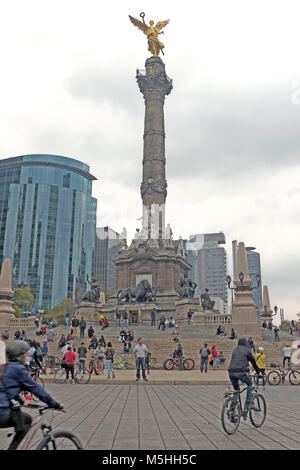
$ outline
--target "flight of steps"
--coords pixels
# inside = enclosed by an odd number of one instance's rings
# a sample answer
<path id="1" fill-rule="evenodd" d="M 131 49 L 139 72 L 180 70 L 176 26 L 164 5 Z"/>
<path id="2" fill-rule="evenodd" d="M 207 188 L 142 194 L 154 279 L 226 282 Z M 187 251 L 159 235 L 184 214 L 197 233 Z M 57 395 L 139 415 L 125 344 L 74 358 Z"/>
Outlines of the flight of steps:
<path id="1" fill-rule="evenodd" d="M 230 340 L 226 338 L 219 338 L 211 333 L 193 326 L 180 328 L 180 340 L 183 347 L 183 351 L 184 357 L 191 357 L 195 362 L 195 368 L 199 368 L 200 364 L 200 349 L 206 341 L 210 349 L 215 344 L 218 354 L 221 350 L 226 360 L 225 364 L 220 365 L 220 369 L 227 369 L 230 361 L 233 349 L 237 346 L 238 340 Z M 153 357 L 161 364 L 171 355 L 176 346 L 174 342 L 171 329 L 167 329 L 163 332 L 154 327 L 142 327 L 133 326 L 135 334 L 135 338 L 133 342 L 133 346 L 135 345 L 138 337 L 142 337 Z M 283 355 L 282 348 L 287 345 L 287 340 L 274 343 L 272 334 L 262 339 L 254 339 L 256 348 L 263 345 L 266 356 L 266 364 L 268 370 L 271 363 L 282 364 Z M 110 327 L 104 331 L 98 326 L 94 327 L 98 339 L 102 334 L 105 338 L 106 342 L 110 341 L 115 349 L 115 358 L 121 356 L 123 345 L 118 341 L 120 329 L 119 327 Z M 57 334 L 57 339 L 53 342 L 48 342 L 49 354 L 56 356 L 61 356 L 60 352 L 57 348 L 58 342 L 62 334 L 67 335 L 71 329 L 65 326 L 60 326 L 52 330 Z M 41 344 L 44 337 L 36 336 L 36 328 L 31 328 L 26 330 L 28 337 L 37 340 Z M 87 348 L 91 341 L 87 337 L 87 329 L 84 340 L 76 337 L 73 345 L 77 349 L 83 340 Z M 123 358 L 134 367 L 135 361 L 127 355 Z M 10 340 L 12 340 L 15 329 L 10 329 Z M 289 344 L 299 337 L 290 337 Z M 92 351 L 90 351 L 87 358 L 91 355 Z"/>

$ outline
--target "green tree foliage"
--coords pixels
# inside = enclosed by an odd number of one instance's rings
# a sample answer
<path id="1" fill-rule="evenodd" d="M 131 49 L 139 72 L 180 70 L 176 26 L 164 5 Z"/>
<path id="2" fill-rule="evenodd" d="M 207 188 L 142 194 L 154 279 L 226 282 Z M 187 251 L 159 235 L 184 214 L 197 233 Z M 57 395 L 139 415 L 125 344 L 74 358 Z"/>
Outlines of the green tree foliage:
<path id="1" fill-rule="evenodd" d="M 57 320 L 58 324 L 64 324 L 65 322 L 65 315 L 67 310 L 69 310 L 72 314 L 75 312 L 76 308 L 75 304 L 71 298 L 64 298 L 60 304 L 56 306 L 51 309 L 45 309 L 45 313 L 43 315 L 42 313 L 42 318 L 47 320 L 50 321 L 55 318 Z"/>
<path id="2" fill-rule="evenodd" d="M 14 296 L 14 304 L 13 308 L 14 308 L 16 313 L 16 317 L 22 317 L 23 311 L 26 311 L 31 310 L 34 303 L 34 297 L 30 290 L 30 287 L 26 286 L 26 287 L 17 289 Z"/>
<path id="3" fill-rule="evenodd" d="M 284 320 L 280 325 L 280 330 L 285 331 L 289 333 L 290 331 L 290 326 L 289 328 L 290 322 L 289 320 Z"/>

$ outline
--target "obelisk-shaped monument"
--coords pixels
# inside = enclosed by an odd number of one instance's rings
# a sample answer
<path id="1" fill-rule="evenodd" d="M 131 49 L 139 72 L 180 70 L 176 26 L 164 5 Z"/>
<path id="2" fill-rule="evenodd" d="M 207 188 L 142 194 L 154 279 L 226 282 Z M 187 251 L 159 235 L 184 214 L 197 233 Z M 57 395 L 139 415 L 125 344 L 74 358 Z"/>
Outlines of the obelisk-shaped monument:
<path id="1" fill-rule="evenodd" d="M 243 242 L 240 242 L 238 246 L 237 261 L 237 278 L 233 281 L 236 287 L 235 294 L 235 299 L 232 306 L 232 325 L 239 337 L 243 336 L 250 337 L 248 336 L 261 337 L 260 326 L 259 328 L 257 313 L 253 299 L 252 290 L 253 282 L 249 275 L 245 246 Z M 242 282 L 239 277 L 240 272 L 244 275 Z"/>

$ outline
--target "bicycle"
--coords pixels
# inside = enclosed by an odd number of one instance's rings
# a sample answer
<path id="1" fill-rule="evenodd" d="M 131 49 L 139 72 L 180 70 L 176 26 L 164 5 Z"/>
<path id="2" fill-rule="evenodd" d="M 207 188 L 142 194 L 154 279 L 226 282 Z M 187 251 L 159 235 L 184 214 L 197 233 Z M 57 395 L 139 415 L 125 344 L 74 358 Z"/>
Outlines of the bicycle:
<path id="1" fill-rule="evenodd" d="M 229 390 L 225 391 L 223 399 L 225 400 L 222 407 L 221 416 L 222 425 L 225 432 L 229 435 L 235 434 L 240 424 L 241 417 L 246 421 L 248 412 L 242 405 L 241 395 L 247 388 L 247 386 L 238 391 Z M 266 402 L 264 396 L 258 392 L 258 387 L 255 385 L 252 392 L 252 401 L 249 410 L 249 415 L 252 425 L 257 428 L 261 427 L 264 424 L 266 416 Z"/>
<path id="2" fill-rule="evenodd" d="M 163 368 L 167 370 L 173 370 L 175 366 L 180 369 L 183 370 L 191 370 L 193 369 L 195 364 L 193 359 L 189 358 L 186 358 L 182 357 L 182 367 L 180 366 L 180 362 L 179 357 L 172 354 L 170 358 L 163 362 Z"/>
<path id="3" fill-rule="evenodd" d="M 100 362 L 95 356 L 95 354 L 92 354 L 89 362 L 88 369 L 89 373 L 92 374 L 94 370 L 95 375 L 99 375 L 101 371 Z"/>
<path id="4" fill-rule="evenodd" d="M 74 379 L 75 383 L 80 384 L 88 384 L 90 381 L 91 374 L 90 374 L 89 370 L 85 369 L 85 371 L 81 368 L 79 368 L 79 364 L 77 362 L 74 367 Z M 57 369 L 54 374 L 54 382 L 60 384 L 64 384 L 67 379 L 66 368 L 61 366 L 60 369 Z"/>
<path id="5" fill-rule="evenodd" d="M 80 441 L 77 436 L 76 436 L 70 432 L 61 430 L 55 431 L 52 430 L 52 426 L 45 421 L 44 414 L 46 411 L 52 409 L 46 406 L 35 404 L 30 404 L 26 407 L 29 408 L 38 409 L 40 417 L 33 420 L 30 428 L 16 450 L 84 450 Z M 43 437 L 37 445 L 35 444 L 36 440 L 36 436 L 39 428 L 42 432 Z M 12 433 L 7 435 L 9 437 L 14 433 Z M 64 410 L 58 410 L 64 412 Z"/>
<path id="6" fill-rule="evenodd" d="M 60 360 L 58 357 L 52 356 L 46 356 L 46 359 L 44 368 L 45 369 L 41 372 L 46 375 L 47 371 L 47 369 L 50 369 L 50 373 L 53 374 L 55 370 L 59 368 L 60 366 Z"/>
<path id="7" fill-rule="evenodd" d="M 42 378 L 40 376 L 40 368 L 37 366 L 33 366 L 29 368 L 29 373 L 33 380 L 44 388 L 44 382 Z M 38 401 L 39 400 L 38 397 L 27 391 L 22 391 L 24 392 L 21 392 L 25 399 L 26 398 L 28 400 Z"/>
<path id="8" fill-rule="evenodd" d="M 267 380 L 270 385 L 279 385 L 282 381 L 283 385 L 285 383 L 285 379 L 287 375 L 291 385 L 300 385 L 300 372 L 297 370 L 291 369 L 293 368 L 289 365 L 285 370 L 281 370 L 281 365 L 279 364 L 271 364 L 271 367 L 275 367 L 279 369 L 279 371 L 275 370 L 271 370 L 267 376 Z"/>

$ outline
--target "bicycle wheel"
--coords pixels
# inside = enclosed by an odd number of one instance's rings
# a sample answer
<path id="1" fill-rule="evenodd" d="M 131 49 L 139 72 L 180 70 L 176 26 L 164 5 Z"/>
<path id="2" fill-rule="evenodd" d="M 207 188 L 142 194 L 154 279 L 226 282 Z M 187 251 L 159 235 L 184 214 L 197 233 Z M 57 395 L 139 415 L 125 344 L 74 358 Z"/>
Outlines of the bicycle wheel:
<path id="1" fill-rule="evenodd" d="M 223 405 L 221 413 L 221 419 L 223 428 L 226 433 L 230 435 L 234 434 L 237 430 L 239 426 L 241 413 L 240 405 L 236 397 L 230 397 L 226 399 Z"/>
<path id="2" fill-rule="evenodd" d="M 35 450 L 84 450 L 82 445 L 78 437 L 73 434 L 69 432 L 61 431 L 52 432 L 52 436 L 47 436 L 40 441 Z"/>
<path id="3" fill-rule="evenodd" d="M 75 381 L 76 383 L 85 384 L 89 383 L 91 375 L 88 370 L 83 371 L 83 370 L 76 369 L 74 376 Z"/>
<path id="4" fill-rule="evenodd" d="M 66 380 L 66 372 L 65 368 L 61 368 L 57 370 L 56 369 L 54 376 L 54 382 L 56 383 L 63 384 Z"/>
<path id="5" fill-rule="evenodd" d="M 173 359 L 169 359 L 165 361 L 163 365 L 164 369 L 168 370 L 172 370 L 174 368 L 175 364 L 175 363 Z"/>
<path id="6" fill-rule="evenodd" d="M 88 366 L 88 370 L 90 374 L 92 373 L 94 368 L 93 365 L 94 361 L 92 360 L 90 360 Z"/>
<path id="7" fill-rule="evenodd" d="M 249 411 L 249 415 L 251 423 L 257 428 L 262 426 L 265 420 L 266 416 L 266 402 L 264 396 L 260 394 L 256 394 L 253 398 L 253 401 Z"/>
<path id="8" fill-rule="evenodd" d="M 188 358 L 183 361 L 183 369 L 187 370 L 191 370 L 193 369 L 195 364 L 193 359 L 189 358 Z"/>
<path id="9" fill-rule="evenodd" d="M 94 360 L 94 367 L 93 369 L 96 375 L 98 376 L 100 373 L 100 363 L 97 359 L 95 362 Z"/>
<path id="10" fill-rule="evenodd" d="M 280 373 L 274 370 L 270 372 L 267 377 L 267 380 L 270 385 L 279 385 L 281 381 L 281 377 Z"/>
<path id="11" fill-rule="evenodd" d="M 300 385 L 300 372 L 295 370 L 292 370 L 289 375 L 289 380 L 292 385 Z"/>

